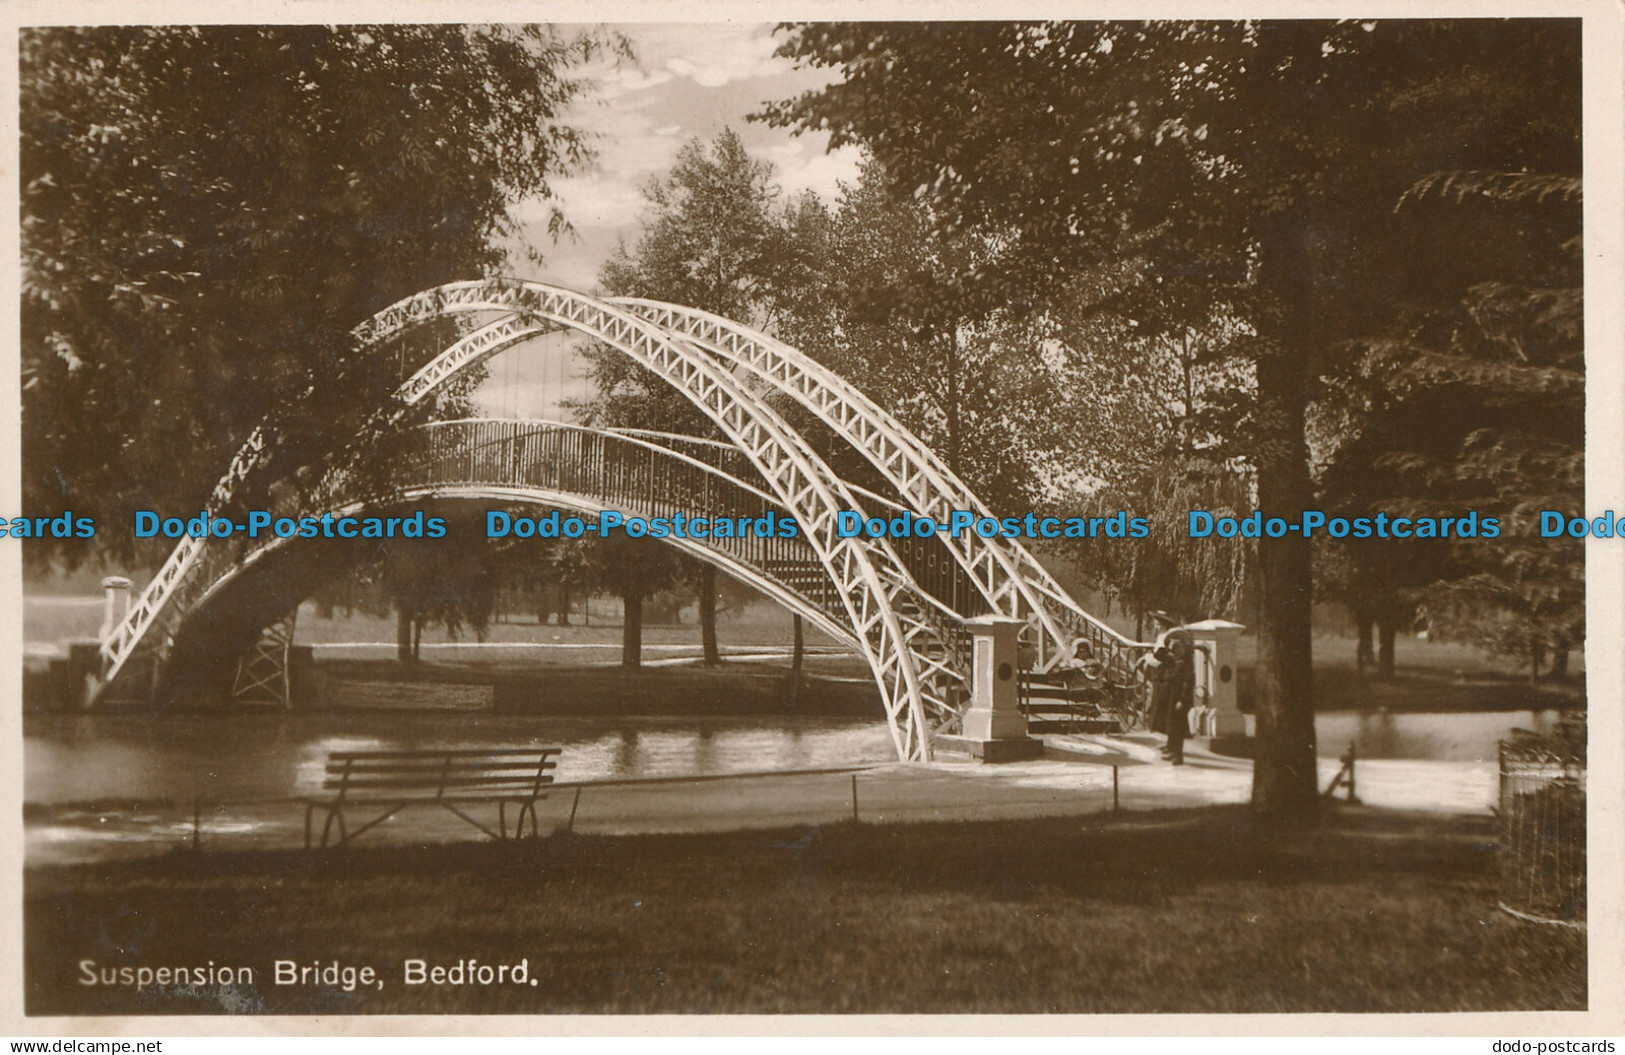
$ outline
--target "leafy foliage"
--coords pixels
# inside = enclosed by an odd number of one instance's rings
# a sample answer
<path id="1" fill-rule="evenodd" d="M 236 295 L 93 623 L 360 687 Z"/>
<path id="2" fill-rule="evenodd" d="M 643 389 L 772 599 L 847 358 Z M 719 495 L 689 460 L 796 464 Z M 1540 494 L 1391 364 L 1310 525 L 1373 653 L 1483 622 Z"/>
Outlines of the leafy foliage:
<path id="1" fill-rule="evenodd" d="M 726 128 L 708 148 L 697 139 L 686 143 L 671 171 L 650 181 L 643 193 L 650 207 L 635 249 L 622 245 L 601 270 L 598 282 L 607 295 L 641 297 L 678 303 L 758 326 L 769 326 L 776 309 L 778 292 L 795 256 L 770 165 L 750 158 L 736 132 Z M 611 348 L 586 348 L 595 395 L 576 409 L 592 424 L 652 429 L 702 436 L 716 435 L 716 429 L 687 398 L 647 370 Z"/>
<path id="2" fill-rule="evenodd" d="M 1030 506 L 1039 488 L 1035 471 L 1066 442 L 1065 416 L 1053 413 L 1062 382 L 1055 357 L 1044 354 L 1053 327 L 1047 320 L 974 299 L 973 276 L 999 258 L 999 241 L 976 234 L 942 231 L 925 203 L 892 197 L 884 169 L 869 159 L 855 185 L 844 186 L 832 212 L 804 229 L 817 282 L 789 302 L 780 327 L 784 339 L 824 362 L 888 410 L 938 452 L 950 468 L 995 508 Z"/>
<path id="3" fill-rule="evenodd" d="M 1383 510 L 1440 517 L 1471 509 L 1499 519 L 1503 534 L 1499 540 L 1436 540 L 1329 546 L 1322 555 L 1324 585 L 1354 609 L 1388 621 L 1406 621 L 1421 610 L 1433 633 L 1474 642 L 1526 663 L 1535 675 L 1547 654 L 1562 662 L 1584 637 L 1584 545 L 1575 539 L 1539 539 L 1538 512 L 1549 509 L 1576 515 L 1584 510 L 1584 449 L 1583 304 L 1578 253 L 1565 262 L 1535 268 L 1524 260 L 1509 278 L 1473 284 L 1456 302 L 1420 316 L 1396 335 L 1356 342 L 1348 367 L 1328 377 L 1318 408 L 1328 453 L 1319 484 L 1328 504 L 1352 516 Z M 1501 191 L 1508 182 L 1492 179 L 1487 202 L 1462 202 L 1459 208 L 1483 212 L 1475 231 L 1497 222 L 1546 232 L 1551 245 L 1569 245 L 1578 234 L 1577 185 L 1532 176 L 1517 183 L 1529 189 L 1564 185 L 1562 197 Z M 1534 214 L 1508 206 L 1531 197 L 1544 208 Z"/>
<path id="4" fill-rule="evenodd" d="M 1462 254 L 1462 219 L 1437 195 L 1424 195 L 1401 216 L 1394 203 L 1431 174 L 1450 171 L 1579 173 L 1579 34 L 1573 21 L 1317 21 L 1271 22 L 826 23 L 792 25 L 780 54 L 840 70 L 840 81 L 768 108 L 768 119 L 867 146 L 886 167 L 897 194 L 925 198 L 943 231 L 978 231 L 1004 240 L 999 262 L 973 274 L 975 287 L 1006 302 L 1045 308 L 1082 293 L 1128 322 L 1167 334 L 1228 319 L 1253 370 L 1245 455 L 1259 508 L 1292 514 L 1313 501 L 1306 422 L 1311 384 L 1332 351 L 1405 315 L 1409 303 L 1435 304 L 1497 274 L 1502 258 L 1537 253 L 1536 240 L 1515 238 L 1475 254 Z M 1316 803 L 1310 643 L 1312 557 L 1306 540 L 1288 537 L 1259 544 L 1256 574 L 1260 663 L 1254 805 L 1278 818 L 1310 816 Z"/>
<path id="5" fill-rule="evenodd" d="M 495 269 L 512 202 L 549 194 L 550 180 L 588 157 L 587 137 L 556 118 L 586 87 L 571 71 L 615 41 L 596 34 L 564 36 L 545 28 L 398 26 L 124 27 L 28 29 L 21 34 L 22 339 L 25 507 L 33 514 L 71 507 L 106 522 L 127 522 L 133 508 L 196 509 L 249 431 L 269 414 L 282 441 L 306 455 L 323 451 L 387 394 L 390 378 L 349 370 L 349 329 L 383 306 L 418 289 Z M 124 532 L 104 532 L 100 544 L 121 548 Z"/>

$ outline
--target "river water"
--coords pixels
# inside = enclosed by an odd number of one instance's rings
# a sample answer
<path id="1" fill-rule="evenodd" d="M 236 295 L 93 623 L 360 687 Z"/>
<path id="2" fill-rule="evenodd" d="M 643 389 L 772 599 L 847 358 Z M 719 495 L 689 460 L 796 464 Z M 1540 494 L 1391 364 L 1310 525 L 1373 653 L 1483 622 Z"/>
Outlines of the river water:
<path id="1" fill-rule="evenodd" d="M 884 721 L 788 716 L 663 718 L 540 717 L 409 712 L 358 713 L 30 716 L 25 721 L 25 800 L 33 805 L 93 802 L 174 801 L 245 802 L 294 797 L 318 791 L 329 751 L 555 745 L 564 747 L 556 779 L 563 782 L 727 774 L 881 763 L 895 758 Z M 1339 756 L 1352 740 L 1361 759 L 1430 759 L 1450 761 L 1494 761 L 1497 742 L 1515 728 L 1551 731 L 1557 711 L 1451 714 L 1321 714 L 1316 721 L 1321 755 Z"/>
<path id="2" fill-rule="evenodd" d="M 556 745 L 564 748 L 554 779 L 563 782 L 722 774 L 827 767 L 888 761 L 896 757 L 885 722 L 793 717 L 620 718 L 495 716 L 376 712 L 242 715 L 32 717 L 25 721 L 25 801 L 38 804 L 107 800 L 252 801 L 305 795 L 319 790 L 327 753 L 346 750 L 478 748 Z"/>

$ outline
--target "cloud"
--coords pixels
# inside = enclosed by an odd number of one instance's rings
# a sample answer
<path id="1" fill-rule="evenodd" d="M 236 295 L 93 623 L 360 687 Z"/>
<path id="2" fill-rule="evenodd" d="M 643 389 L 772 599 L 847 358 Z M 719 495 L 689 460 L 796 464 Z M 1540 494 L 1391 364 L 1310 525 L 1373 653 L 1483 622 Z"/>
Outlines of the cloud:
<path id="1" fill-rule="evenodd" d="M 591 168 L 552 182 L 555 200 L 523 202 L 515 211 L 526 238 L 543 250 L 547 261 L 540 276 L 579 288 L 589 288 L 619 239 L 634 241 L 647 206 L 641 188 L 671 167 L 683 143 L 694 138 L 709 142 L 726 126 L 739 132 L 752 155 L 774 163 L 777 183 L 790 195 L 809 189 L 833 199 L 839 181 L 856 179 L 858 154 L 850 148 L 827 154 L 827 134 L 790 135 L 788 131 L 748 121 L 765 100 L 788 97 L 826 82 L 828 71 L 797 70 L 789 60 L 776 58 L 772 25 L 767 23 L 630 24 L 619 28 L 632 42 L 638 62 L 602 60 L 582 71 L 594 81 L 595 91 L 572 106 L 564 119 L 594 136 L 598 158 Z M 545 240 L 546 221 L 555 204 L 577 230 L 579 240 L 553 246 Z"/>
<path id="2" fill-rule="evenodd" d="M 754 153 L 775 165 L 777 180 L 788 196 L 810 189 L 831 202 L 838 196 L 840 182 L 855 183 L 858 177 L 861 154 L 856 147 L 847 146 L 831 153 L 826 150 L 828 135 L 824 133 L 811 133 L 761 147 Z"/>
<path id="3" fill-rule="evenodd" d="M 522 343 L 487 361 L 487 377 L 471 394 L 471 401 L 487 416 L 573 421 L 576 417 L 563 403 L 589 398 L 594 390 L 584 362 L 573 351 L 576 338 L 572 335 L 557 332 Z"/>
<path id="4" fill-rule="evenodd" d="M 635 46 L 646 63 L 655 65 L 705 88 L 721 88 L 739 81 L 780 73 L 790 67 L 789 61 L 775 58 L 770 26 L 763 24 L 722 23 L 718 24 L 670 24 L 639 27 L 633 34 Z"/>

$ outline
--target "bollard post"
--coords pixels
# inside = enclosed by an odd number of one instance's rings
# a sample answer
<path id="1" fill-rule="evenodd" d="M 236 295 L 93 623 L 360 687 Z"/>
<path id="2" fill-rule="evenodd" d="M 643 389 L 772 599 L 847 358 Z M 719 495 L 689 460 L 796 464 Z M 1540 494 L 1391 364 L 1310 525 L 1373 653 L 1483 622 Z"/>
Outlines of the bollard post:
<path id="1" fill-rule="evenodd" d="M 854 824 L 859 823 L 859 817 L 857 791 L 857 773 L 851 774 L 851 799 L 852 819 Z"/>
<path id="2" fill-rule="evenodd" d="M 1112 772 L 1113 808 L 1113 812 L 1119 812 L 1120 808 L 1119 787 L 1119 774 L 1120 768 L 1116 763 L 1111 766 Z"/>

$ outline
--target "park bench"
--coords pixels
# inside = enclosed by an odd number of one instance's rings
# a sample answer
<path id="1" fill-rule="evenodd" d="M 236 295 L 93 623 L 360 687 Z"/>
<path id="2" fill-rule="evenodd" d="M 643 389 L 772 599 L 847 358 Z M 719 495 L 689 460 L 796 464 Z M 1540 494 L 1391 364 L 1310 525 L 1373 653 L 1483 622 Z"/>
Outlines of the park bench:
<path id="1" fill-rule="evenodd" d="M 331 752 L 327 759 L 321 796 L 306 799 L 305 846 L 311 849 L 314 814 L 325 811 L 320 846 L 328 846 L 336 821 L 341 846 L 410 806 L 431 806 L 445 809 L 495 839 L 508 839 L 506 812 L 510 804 L 518 807 L 513 837 L 520 838 L 529 819 L 532 836 L 539 834 L 534 803 L 546 796 L 561 749 L 557 747 L 501 749 L 358 751 Z M 498 824 L 495 831 L 465 811 L 467 807 L 492 804 L 498 807 Z M 346 821 L 346 810 L 363 811 L 372 818 L 351 832 Z"/>
<path id="2" fill-rule="evenodd" d="M 1070 684 L 1065 675 L 1047 675 L 1023 670 L 1018 676 L 1018 706 L 1028 720 L 1030 732 L 1097 732 L 1114 731 L 1120 726 L 1117 716 L 1106 713 L 1107 693 L 1098 686 L 1091 684 Z"/>
<path id="3" fill-rule="evenodd" d="M 1121 681 L 1110 677 L 1104 663 L 1087 662 L 1046 672 L 1020 671 L 1017 680 L 1018 706 L 1029 722 L 1031 732 L 1127 732 L 1144 724 L 1149 686 L 1135 678 Z"/>

